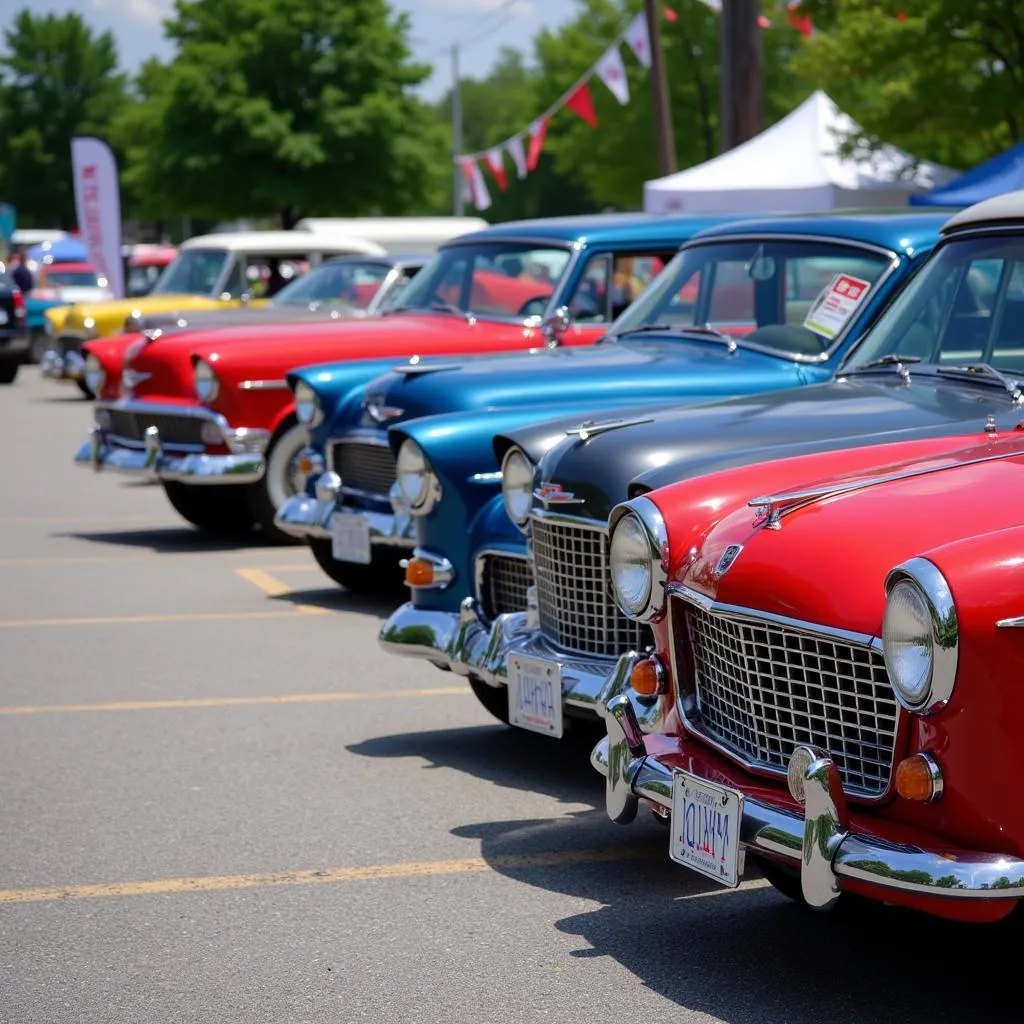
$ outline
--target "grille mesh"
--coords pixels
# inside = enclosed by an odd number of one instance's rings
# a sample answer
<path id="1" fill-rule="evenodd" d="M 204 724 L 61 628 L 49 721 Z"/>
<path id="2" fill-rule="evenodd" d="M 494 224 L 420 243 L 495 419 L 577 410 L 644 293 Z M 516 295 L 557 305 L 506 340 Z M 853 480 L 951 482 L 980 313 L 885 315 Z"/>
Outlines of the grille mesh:
<path id="1" fill-rule="evenodd" d="M 834 758 L 846 791 L 875 797 L 886 791 L 891 774 L 899 710 L 887 678 L 882 655 L 872 649 L 770 623 L 740 621 L 686 605 L 685 614 L 691 644 L 700 721 L 709 734 L 753 764 L 784 771 L 795 745 L 808 744 L 822 748 Z"/>
<path id="2" fill-rule="evenodd" d="M 552 643 L 568 651 L 606 657 L 617 657 L 631 649 L 641 650 L 653 641 L 648 628 L 625 617 L 619 610 L 611 594 L 607 555 L 607 534 L 603 527 L 582 522 L 566 523 L 534 518 L 532 525 L 533 556 L 536 579 L 540 632 Z"/>
<path id="3" fill-rule="evenodd" d="M 203 423 L 208 421 L 201 417 L 189 416 L 110 408 L 108 412 L 110 417 L 110 433 L 128 440 L 143 442 L 145 437 L 145 430 L 151 426 L 155 426 L 159 432 L 161 443 L 172 446 L 176 444 L 204 446 L 201 434 Z"/>
<path id="4" fill-rule="evenodd" d="M 363 492 L 387 499 L 390 490 L 396 479 L 395 460 L 388 446 L 359 443 L 336 443 L 333 447 L 333 463 L 335 471 L 340 475 L 343 489 Z"/>
<path id="5" fill-rule="evenodd" d="M 484 557 L 482 595 L 485 614 L 489 620 L 505 613 L 522 612 L 527 611 L 527 589 L 534 583 L 529 560 L 503 555 L 487 555 Z"/>

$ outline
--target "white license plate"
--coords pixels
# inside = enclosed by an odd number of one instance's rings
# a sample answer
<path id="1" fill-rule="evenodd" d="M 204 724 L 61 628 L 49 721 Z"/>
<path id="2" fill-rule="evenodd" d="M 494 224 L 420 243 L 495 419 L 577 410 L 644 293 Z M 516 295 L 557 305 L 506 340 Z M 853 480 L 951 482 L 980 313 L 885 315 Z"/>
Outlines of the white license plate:
<path id="1" fill-rule="evenodd" d="M 9 317 L 6 310 L 0 309 L 0 325 L 6 325 L 9 321 Z"/>
<path id="2" fill-rule="evenodd" d="M 371 563 L 371 549 L 369 525 L 360 515 L 334 515 L 331 522 L 332 555 L 334 560 L 365 565 Z"/>
<path id="3" fill-rule="evenodd" d="M 671 825 L 670 855 L 673 860 L 730 887 L 738 886 L 742 869 L 739 836 L 743 805 L 743 799 L 740 793 L 678 771 L 674 773 Z"/>
<path id="4" fill-rule="evenodd" d="M 510 724 L 522 728 L 558 738 L 563 735 L 561 668 L 557 663 L 535 658 L 513 655 L 509 657 L 508 682 L 509 714 Z"/>

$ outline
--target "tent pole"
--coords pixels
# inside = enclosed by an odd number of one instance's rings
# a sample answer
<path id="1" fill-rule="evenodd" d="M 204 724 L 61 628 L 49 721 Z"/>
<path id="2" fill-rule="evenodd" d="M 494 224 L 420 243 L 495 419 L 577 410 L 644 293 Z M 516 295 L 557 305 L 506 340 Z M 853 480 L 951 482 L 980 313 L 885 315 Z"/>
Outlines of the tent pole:
<path id="1" fill-rule="evenodd" d="M 759 0 L 723 0 L 719 20 L 721 81 L 720 85 L 721 109 L 721 146 L 723 153 L 757 136 L 763 129 L 764 71 L 762 45 L 762 31 L 758 24 Z"/>
<path id="2" fill-rule="evenodd" d="M 651 81 L 653 103 L 654 131 L 657 149 L 659 174 L 664 176 L 674 173 L 677 169 L 671 112 L 668 94 L 667 77 L 658 16 L 659 0 L 645 0 L 645 10 L 651 54 Z"/>

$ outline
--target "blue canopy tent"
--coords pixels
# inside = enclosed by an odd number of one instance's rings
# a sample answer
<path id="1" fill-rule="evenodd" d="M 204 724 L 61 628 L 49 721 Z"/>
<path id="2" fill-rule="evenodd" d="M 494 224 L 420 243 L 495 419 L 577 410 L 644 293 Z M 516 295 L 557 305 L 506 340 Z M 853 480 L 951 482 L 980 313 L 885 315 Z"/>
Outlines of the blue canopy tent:
<path id="1" fill-rule="evenodd" d="M 45 242 L 29 249 L 26 254 L 27 259 L 38 264 L 56 262 L 78 262 L 89 261 L 88 252 L 84 244 L 76 238 L 67 238 L 58 240 Z"/>
<path id="2" fill-rule="evenodd" d="M 968 171 L 945 186 L 910 198 L 910 204 L 914 206 L 955 207 L 965 207 L 1000 194 L 1024 188 L 1024 141 Z"/>

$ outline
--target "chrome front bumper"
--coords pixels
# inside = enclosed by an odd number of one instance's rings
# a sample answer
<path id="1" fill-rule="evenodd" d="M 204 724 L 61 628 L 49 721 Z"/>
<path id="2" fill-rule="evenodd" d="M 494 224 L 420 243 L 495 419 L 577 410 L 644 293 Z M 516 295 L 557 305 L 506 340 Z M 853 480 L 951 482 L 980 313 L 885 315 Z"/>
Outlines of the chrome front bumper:
<path id="1" fill-rule="evenodd" d="M 371 545 L 411 550 L 415 544 L 415 531 L 412 517 L 397 493 L 397 488 L 393 487 L 390 496 L 392 511 L 387 513 L 353 509 L 342 504 L 340 500 L 340 479 L 335 473 L 322 473 L 317 480 L 315 498 L 305 494 L 294 495 L 279 508 L 275 516 L 275 526 L 285 534 L 301 539 L 314 539 L 329 540 L 331 536 L 331 520 L 335 516 L 359 517 L 368 525 Z"/>
<path id="2" fill-rule="evenodd" d="M 79 381 L 84 379 L 84 359 L 78 352 L 69 352 L 63 355 L 55 349 L 49 349 L 44 352 L 39 364 L 41 373 L 44 378 L 60 380 L 72 380 Z"/>
<path id="3" fill-rule="evenodd" d="M 853 831 L 837 767 L 827 753 L 810 748 L 797 750 L 810 758 L 803 774 L 803 813 L 782 808 L 744 796 L 739 841 L 745 850 L 785 861 L 799 869 L 804 900 L 815 909 L 829 909 L 840 896 L 844 880 L 853 880 L 901 893 L 943 899 L 1003 900 L 1024 898 L 1024 860 L 993 853 L 947 849 L 928 849 L 920 846 L 892 843 Z M 610 701 L 604 711 L 608 732 L 591 753 L 592 766 L 606 778 L 606 807 L 611 820 L 624 824 L 634 819 L 640 797 L 652 803 L 663 816 L 672 813 L 673 770 L 648 753 L 631 699 L 621 694 Z M 708 782 L 717 781 L 709 765 Z"/>
<path id="4" fill-rule="evenodd" d="M 549 645 L 538 633 L 534 612 L 502 614 L 489 624 L 484 620 L 477 600 L 469 597 L 463 600 L 458 613 L 420 609 L 410 602 L 403 605 L 386 621 L 379 634 L 379 644 L 389 653 L 421 658 L 463 676 L 472 677 L 496 688 L 507 686 L 509 658 L 514 654 L 558 663 L 561 671 L 563 706 L 599 717 L 608 701 L 626 689 L 632 668 L 638 656 L 635 652 L 627 652 L 617 659 L 588 658 L 583 655 L 570 655 Z"/>
<path id="5" fill-rule="evenodd" d="M 251 484 L 261 479 L 265 469 L 265 458 L 259 453 L 247 453 L 212 455 L 201 453 L 168 453 L 163 450 L 157 431 L 153 428 L 147 429 L 145 448 L 132 448 L 110 445 L 103 440 L 100 427 L 92 426 L 88 440 L 81 445 L 74 457 L 75 464 L 93 468 L 97 471 L 106 470 L 151 477 L 161 480 L 198 485 Z"/>

